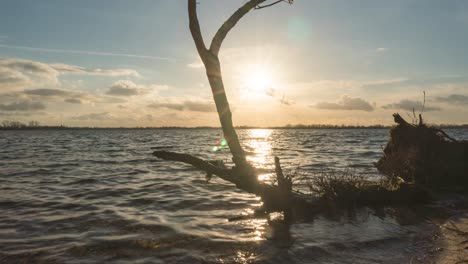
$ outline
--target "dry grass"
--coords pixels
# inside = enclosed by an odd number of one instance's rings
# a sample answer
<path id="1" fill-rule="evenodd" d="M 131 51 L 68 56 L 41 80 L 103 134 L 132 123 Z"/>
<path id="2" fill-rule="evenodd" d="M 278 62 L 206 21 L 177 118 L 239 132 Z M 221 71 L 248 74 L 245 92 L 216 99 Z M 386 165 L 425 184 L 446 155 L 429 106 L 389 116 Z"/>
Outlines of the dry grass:
<path id="1" fill-rule="evenodd" d="M 398 184 L 390 181 L 383 177 L 380 181 L 371 181 L 365 176 L 352 169 L 347 169 L 343 170 L 326 170 L 316 173 L 307 173 L 296 170 L 291 176 L 295 190 L 303 193 L 307 193 L 312 196 L 319 197 L 330 203 L 330 204 L 347 207 L 355 205 L 361 192 L 376 188 L 390 190 L 398 189 Z"/>

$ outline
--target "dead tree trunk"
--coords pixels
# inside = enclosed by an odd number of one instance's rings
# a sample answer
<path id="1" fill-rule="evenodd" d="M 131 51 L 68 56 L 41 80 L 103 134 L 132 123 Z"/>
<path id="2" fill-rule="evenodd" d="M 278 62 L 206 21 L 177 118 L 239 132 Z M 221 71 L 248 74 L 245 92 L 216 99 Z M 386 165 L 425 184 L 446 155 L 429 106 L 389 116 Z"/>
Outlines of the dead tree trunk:
<path id="1" fill-rule="evenodd" d="M 191 34 L 196 46 L 199 55 L 205 66 L 206 72 L 212 92 L 222 128 L 223 133 L 233 157 L 233 161 L 237 168 L 246 170 L 250 168 L 246 160 L 245 154 L 241 146 L 236 132 L 233 125 L 232 119 L 232 115 L 225 91 L 222 77 L 220 61 L 218 56 L 221 45 L 224 39 L 228 33 L 245 14 L 266 0 L 251 0 L 246 3 L 240 8 L 219 28 L 212 41 L 209 49 L 206 48 L 201 31 L 198 20 L 196 8 L 196 0 L 188 0 L 189 25 Z"/>
<path id="2" fill-rule="evenodd" d="M 306 215 L 313 215 L 326 209 L 326 204 L 323 197 L 315 197 L 293 192 L 291 178 L 284 175 L 279 162 L 279 158 L 275 157 L 275 163 L 278 185 L 271 185 L 257 181 L 256 171 L 247 161 L 232 122 L 232 116 L 222 80 L 221 67 L 218 55 L 222 43 L 227 34 L 246 13 L 253 9 L 261 9 L 282 2 L 292 3 L 292 0 L 280 0 L 261 6 L 259 5 L 267 0 L 249 0 L 230 17 L 216 32 L 209 49 L 205 45 L 198 21 L 196 7 L 196 0 L 188 0 L 188 7 L 190 30 L 199 55 L 204 64 L 221 124 L 224 136 L 232 154 L 235 167 L 231 169 L 221 168 L 191 155 L 164 151 L 156 151 L 152 153 L 158 158 L 186 163 L 206 172 L 210 175 L 214 174 L 225 180 L 235 184 L 238 188 L 261 197 L 266 211 L 294 211 Z M 365 197 L 361 202 L 365 204 L 385 203 L 389 201 L 401 201 L 397 198 L 407 193 L 414 194 L 414 188 L 408 188 L 395 191 L 389 191 L 372 188 L 368 188 L 359 192 L 358 198 Z M 370 197 L 381 194 L 382 199 L 373 202 Z"/>

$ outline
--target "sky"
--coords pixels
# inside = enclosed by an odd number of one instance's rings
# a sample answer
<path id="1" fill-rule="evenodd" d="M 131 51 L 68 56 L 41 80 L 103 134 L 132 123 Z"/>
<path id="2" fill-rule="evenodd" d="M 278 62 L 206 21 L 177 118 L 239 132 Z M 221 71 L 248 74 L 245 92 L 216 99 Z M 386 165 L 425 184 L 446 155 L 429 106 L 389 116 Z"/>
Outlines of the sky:
<path id="1" fill-rule="evenodd" d="M 281 3 L 268 8 L 250 11 L 230 32 L 221 47 L 220 56 L 223 77 L 235 125 L 264 126 L 280 126 L 290 124 L 340 124 L 352 125 L 389 124 L 393 122 L 392 113 L 398 112 L 409 119 L 413 112 L 423 112 L 427 122 L 437 124 L 468 124 L 468 1 L 460 0 L 358 0 L 295 0 L 293 4 Z M 187 2 L 183 0 L 79 0 L 3 0 L 0 12 L 0 120 L 37 121 L 46 125 L 113 127 L 156 126 L 220 126 L 204 68 L 196 50 L 188 28 Z M 245 0 L 198 0 L 198 15 L 207 47 L 217 29 Z"/>

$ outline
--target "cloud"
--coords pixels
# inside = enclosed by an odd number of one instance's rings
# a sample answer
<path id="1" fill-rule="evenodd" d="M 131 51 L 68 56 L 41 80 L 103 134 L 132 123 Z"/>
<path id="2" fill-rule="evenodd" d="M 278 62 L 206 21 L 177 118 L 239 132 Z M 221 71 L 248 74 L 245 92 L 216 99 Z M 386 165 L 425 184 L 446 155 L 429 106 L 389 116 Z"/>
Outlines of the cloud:
<path id="1" fill-rule="evenodd" d="M 69 103 L 74 104 L 80 104 L 83 102 L 79 99 L 75 98 L 68 98 L 63 101 Z"/>
<path id="2" fill-rule="evenodd" d="M 203 68 L 204 66 L 203 62 L 200 60 L 198 61 L 187 64 L 187 67 L 197 69 Z"/>
<path id="3" fill-rule="evenodd" d="M 280 104 L 288 106 L 295 104 L 295 102 L 289 98 L 288 98 L 284 92 L 282 95 L 282 97 L 276 89 L 270 87 L 270 88 L 265 89 L 264 93 L 266 95 L 276 99 Z"/>
<path id="4" fill-rule="evenodd" d="M 282 105 L 286 105 L 289 106 L 294 104 L 295 102 L 292 100 L 286 97 L 284 93 L 283 95 L 279 100 L 279 101 Z"/>
<path id="5" fill-rule="evenodd" d="M 69 73 L 76 74 L 98 75 L 105 76 L 129 76 L 136 77 L 140 75 L 135 70 L 127 69 L 101 69 L 85 68 L 73 65 L 63 64 L 49 64 L 36 61 L 14 58 L 0 58 L 0 86 L 4 91 L 7 90 L 9 91 L 27 88 L 31 88 L 57 85 L 59 83 L 58 79 L 60 75 Z"/>
<path id="6" fill-rule="evenodd" d="M 186 101 L 185 100 L 184 105 L 188 110 L 198 112 L 216 112 L 216 109 L 214 104 L 212 103 L 197 101 Z"/>
<path id="7" fill-rule="evenodd" d="M 382 108 L 387 109 L 392 109 L 410 111 L 412 112 L 413 110 L 417 111 L 421 111 L 423 108 L 423 103 L 419 101 L 416 101 L 405 99 L 399 102 L 395 103 L 393 103 L 382 106 Z M 439 107 L 431 107 L 425 106 L 423 111 L 439 111 L 442 109 Z"/>
<path id="8" fill-rule="evenodd" d="M 18 71 L 12 70 L 5 67 L 0 66 L 0 86 L 5 90 L 14 88 L 27 86 L 30 82 L 30 78 L 27 76 Z"/>
<path id="9" fill-rule="evenodd" d="M 42 110 L 46 108 L 46 107 L 43 103 L 39 102 L 30 101 L 26 100 L 21 100 L 23 101 L 19 101 L 8 104 L 0 104 L 0 110 L 7 111 L 27 111 Z"/>
<path id="10" fill-rule="evenodd" d="M 174 59 L 165 57 L 152 56 L 133 54 L 118 53 L 102 52 L 91 51 L 79 50 L 75 50 L 53 49 L 43 48 L 31 47 L 19 46 L 0 44 L 0 47 L 15 49 L 21 50 L 36 51 L 42 52 L 59 53 L 77 54 L 88 55 L 104 56 L 125 57 L 133 58 L 148 59 L 155 60 L 174 61 Z"/>
<path id="11" fill-rule="evenodd" d="M 382 47 L 380 47 L 376 49 L 376 52 L 382 53 L 387 51 L 389 49 Z"/>
<path id="12" fill-rule="evenodd" d="M 276 93 L 276 90 L 272 88 L 268 88 L 265 90 L 265 94 L 269 96 L 274 97 Z"/>
<path id="13" fill-rule="evenodd" d="M 360 98 L 352 98 L 348 96 L 344 95 L 338 102 L 320 102 L 313 106 L 319 109 L 334 110 L 352 110 L 373 111 L 374 107 L 368 102 Z"/>
<path id="14" fill-rule="evenodd" d="M 24 93 L 29 95 L 46 96 L 46 97 L 51 96 L 62 96 L 69 95 L 70 93 L 69 91 L 60 89 L 35 89 L 33 90 L 28 90 L 24 91 Z"/>
<path id="15" fill-rule="evenodd" d="M 158 109 L 163 108 L 180 111 L 184 111 L 205 112 L 216 112 L 216 109 L 214 104 L 209 102 L 197 100 L 197 101 L 186 100 L 186 101 L 178 103 L 176 102 L 156 102 L 149 105 L 147 106 L 150 108 Z"/>
<path id="16" fill-rule="evenodd" d="M 129 80 L 119 80 L 114 83 L 109 89 L 106 93 L 107 95 L 120 96 L 133 96 L 145 93 L 148 90 L 144 88 L 146 87 L 140 86 Z"/>
<path id="17" fill-rule="evenodd" d="M 56 84 L 58 81 L 57 77 L 60 73 L 46 64 L 39 62 L 20 59 L 12 59 L 0 58 L 0 85 L 6 90 L 12 90 L 29 86 L 39 86 L 47 84 Z"/>
<path id="18" fill-rule="evenodd" d="M 71 118 L 75 120 L 86 121 L 103 121 L 110 120 L 115 118 L 113 115 L 107 112 L 103 112 L 101 113 L 95 113 L 79 115 L 74 117 Z"/>
<path id="19" fill-rule="evenodd" d="M 0 112 L 0 116 L 16 118 L 17 117 L 26 117 L 30 118 L 31 116 L 35 116 L 46 117 L 46 116 L 50 117 L 51 115 L 50 113 L 43 111 L 38 111 L 30 112 L 26 111 L 20 112 L 11 111 L 9 112 Z"/>
<path id="20" fill-rule="evenodd" d="M 464 105 L 468 106 L 468 96 L 459 94 L 452 94 L 445 97 L 437 97 L 435 100 L 435 101 L 440 102 L 457 105 Z"/>
<path id="21" fill-rule="evenodd" d="M 118 97 L 106 96 L 102 96 L 100 102 L 110 104 L 117 104 L 126 103 L 127 101 L 126 99 Z"/>
<path id="22" fill-rule="evenodd" d="M 165 108 L 175 110 L 181 111 L 184 110 L 185 107 L 184 106 L 182 103 L 151 103 L 153 104 L 149 104 L 148 107 L 157 109 L 161 108 Z"/>
<path id="23" fill-rule="evenodd" d="M 43 97 L 48 98 L 48 100 L 52 99 L 53 100 L 58 98 L 66 102 L 70 103 L 81 104 L 83 100 L 90 101 L 95 101 L 99 99 L 96 96 L 82 91 L 72 91 L 64 89 L 56 89 L 44 88 L 42 89 L 38 89 L 26 90 L 22 92 L 17 92 L 15 96 L 15 94 L 10 94 L 10 96 L 23 97 L 25 95 L 30 98 L 34 98 Z"/>
<path id="24" fill-rule="evenodd" d="M 85 68 L 73 65 L 63 64 L 50 64 L 51 67 L 61 73 L 84 74 L 94 75 L 113 76 L 127 76 L 138 77 L 140 76 L 137 71 L 130 69 L 98 69 L 100 68 L 95 69 Z"/>

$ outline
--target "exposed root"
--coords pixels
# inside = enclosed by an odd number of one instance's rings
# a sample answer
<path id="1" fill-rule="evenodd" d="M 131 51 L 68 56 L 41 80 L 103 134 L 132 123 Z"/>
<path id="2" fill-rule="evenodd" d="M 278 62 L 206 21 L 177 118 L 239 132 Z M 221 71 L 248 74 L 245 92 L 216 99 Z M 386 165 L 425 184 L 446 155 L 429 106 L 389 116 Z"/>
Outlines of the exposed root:
<path id="1" fill-rule="evenodd" d="M 384 156 L 375 164 L 380 172 L 388 177 L 390 181 L 397 182 L 399 178 L 406 182 L 410 182 L 434 188 L 447 187 L 468 187 L 468 141 L 458 141 L 448 135 L 440 129 L 428 126 L 422 123 L 422 116 L 418 125 L 412 125 L 407 122 L 398 114 L 394 114 L 395 121 L 398 125 L 390 130 L 390 138 L 384 150 Z"/>

